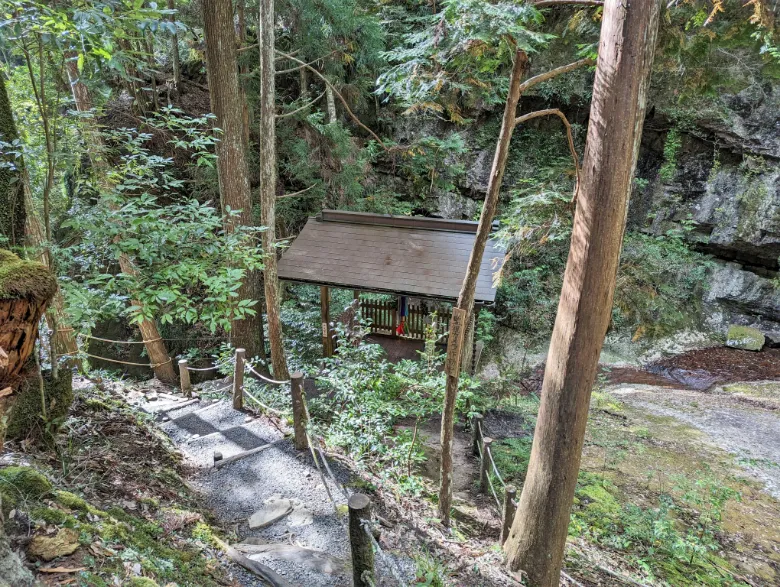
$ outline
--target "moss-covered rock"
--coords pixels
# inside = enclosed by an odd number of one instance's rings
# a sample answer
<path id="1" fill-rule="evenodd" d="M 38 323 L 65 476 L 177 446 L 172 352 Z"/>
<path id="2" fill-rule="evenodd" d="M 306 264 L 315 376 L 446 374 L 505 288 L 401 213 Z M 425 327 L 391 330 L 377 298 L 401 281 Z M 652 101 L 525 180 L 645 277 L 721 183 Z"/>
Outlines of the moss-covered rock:
<path id="1" fill-rule="evenodd" d="M 42 405 L 39 380 L 37 376 L 26 377 L 15 395 L 15 400 L 8 412 L 7 419 L 6 436 L 11 439 L 42 438 L 45 433 L 54 433 L 67 415 L 74 398 L 72 386 L 72 375 L 70 371 L 62 369 L 56 380 L 52 379 L 50 372 L 44 371 L 43 375 L 46 410 L 45 418 L 42 412 Z"/>
<path id="2" fill-rule="evenodd" d="M 4 513 L 23 501 L 38 500 L 51 492 L 52 486 L 49 480 L 41 473 L 31 467 L 21 466 L 13 466 L 0 469 L 0 496 Z"/>
<path id="3" fill-rule="evenodd" d="M 9 251 L 0 249 L 0 299 L 20 299 L 49 300 L 57 290 L 57 281 L 53 274 L 41 263 L 21 259 Z"/>
<path id="4" fill-rule="evenodd" d="M 759 351 L 763 348 L 765 342 L 765 338 L 762 332 L 758 329 L 745 326 L 731 325 L 728 330 L 726 345 L 730 347 L 746 350 Z"/>

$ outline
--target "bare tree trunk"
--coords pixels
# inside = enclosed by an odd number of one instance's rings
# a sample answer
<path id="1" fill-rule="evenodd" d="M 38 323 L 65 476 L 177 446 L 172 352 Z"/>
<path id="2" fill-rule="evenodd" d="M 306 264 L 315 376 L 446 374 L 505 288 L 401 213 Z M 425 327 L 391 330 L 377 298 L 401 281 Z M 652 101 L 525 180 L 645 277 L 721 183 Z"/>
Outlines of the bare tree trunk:
<path id="1" fill-rule="evenodd" d="M 138 324 L 154 372 L 158 379 L 168 384 L 175 385 L 177 381 L 177 376 L 166 347 L 155 322 L 151 320 L 144 319 Z M 107 180 L 108 175 L 102 138 L 96 127 L 95 119 L 87 117 L 85 123 L 88 129 L 84 138 L 96 178 L 108 189 Z M 91 111 L 93 106 L 88 88 L 80 80 L 76 59 L 66 59 L 66 70 L 77 110 L 83 113 Z M 119 259 L 120 270 L 127 275 L 136 276 L 138 272 L 132 261 L 126 254 L 122 254 Z M 142 308 L 143 304 L 138 300 L 131 300 L 132 305 Z"/>
<path id="2" fill-rule="evenodd" d="M 281 380 L 290 378 L 284 352 L 280 305 L 280 292 L 275 244 L 275 229 L 276 171 L 275 94 L 275 65 L 274 0 L 260 0 L 260 60 L 261 82 L 260 131 L 260 191 L 261 215 L 266 230 L 262 233 L 263 247 L 267 255 L 265 262 L 264 282 L 271 358 L 274 377 Z"/>
<path id="3" fill-rule="evenodd" d="M 303 67 L 299 69 L 299 74 L 300 98 L 304 101 L 308 99 L 310 95 L 308 85 L 308 70 Z M 331 99 L 333 99 L 332 92 L 331 93 Z M 335 103 L 334 108 L 335 110 Z"/>
<path id="4" fill-rule="evenodd" d="M 6 239 L 6 243 L 0 240 L 0 248 L 21 246 L 24 241 L 25 219 L 25 206 L 22 182 L 20 181 L 19 162 L 3 155 L 0 159 L 0 163 L 7 163 L 12 165 L 0 164 L 0 239 Z M 10 102 L 5 85 L 5 77 L 0 73 L 0 140 L 10 143 L 19 138 Z"/>
<path id="5" fill-rule="evenodd" d="M 337 116 L 334 93 L 332 87 L 326 84 L 326 98 L 328 117 L 328 123 L 331 124 L 335 123 L 337 120 Z"/>
<path id="6" fill-rule="evenodd" d="M 177 94 L 181 88 L 181 72 L 178 34 L 175 30 L 172 34 L 171 43 L 172 66 L 174 79 L 174 89 Z M 175 0 L 167 0 L 167 7 L 170 11 L 175 9 Z M 171 14 L 169 18 L 172 23 L 176 23 L 176 15 Z"/>
<path id="7" fill-rule="evenodd" d="M 467 321 L 473 309 L 476 284 L 486 245 L 489 238 L 498 200 L 513 130 L 516 109 L 520 96 L 520 83 L 529 63 L 525 52 L 517 51 L 510 79 L 510 86 L 489 180 L 488 189 L 481 214 L 474 245 L 469 261 L 466 275 L 462 284 L 456 307 L 465 311 Z M 439 503 L 439 513 L 443 524 L 449 525 L 452 496 L 452 453 L 454 414 L 459 377 L 457 368 L 452 373 L 448 373 L 441 428 L 441 461 Z M 457 346 L 448 344 L 448 354 L 458 352 Z M 453 365 L 460 365 L 460 357 L 452 357 Z"/>
<path id="8" fill-rule="evenodd" d="M 530 462 L 518 509 L 505 548 L 511 570 L 524 570 L 532 587 L 558 586 L 573 497 L 578 474 L 591 394 L 603 341 L 610 320 L 617 269 L 626 219 L 628 199 L 637 157 L 645 111 L 645 104 L 659 20 L 660 1 L 630 2 L 605 0 L 588 135 L 568 260 L 548 357 Z"/>
<path id="9" fill-rule="evenodd" d="M 222 130 L 217 147 L 217 166 L 223 214 L 226 216 L 225 229 L 229 232 L 235 230 L 237 226 L 253 226 L 251 195 L 244 129 L 243 100 L 238 78 L 237 41 L 233 20 L 233 8 L 231 0 L 211 0 L 204 3 L 203 9 L 209 91 L 212 109 L 216 117 L 216 126 Z M 255 316 L 233 321 L 231 325 L 231 337 L 234 347 L 246 349 L 249 358 L 262 354 L 262 330 L 261 309 L 256 307 L 257 312 Z M 259 300 L 258 278 L 255 272 L 248 272 L 238 293 L 240 299 Z M 229 209 L 241 212 L 236 216 L 226 217 Z"/>
<path id="10" fill-rule="evenodd" d="M 45 314 L 48 327 L 54 333 L 53 337 L 56 353 L 62 355 L 75 355 L 78 350 L 76 339 L 73 331 L 67 329 L 70 323 L 67 317 L 63 296 L 61 292 L 57 290 Z M 51 270 L 48 264 L 49 258 L 46 251 L 44 230 L 35 212 L 32 196 L 26 171 L 22 171 L 22 178 L 25 206 L 27 210 L 26 230 L 28 246 L 40 251 L 40 262 Z"/>

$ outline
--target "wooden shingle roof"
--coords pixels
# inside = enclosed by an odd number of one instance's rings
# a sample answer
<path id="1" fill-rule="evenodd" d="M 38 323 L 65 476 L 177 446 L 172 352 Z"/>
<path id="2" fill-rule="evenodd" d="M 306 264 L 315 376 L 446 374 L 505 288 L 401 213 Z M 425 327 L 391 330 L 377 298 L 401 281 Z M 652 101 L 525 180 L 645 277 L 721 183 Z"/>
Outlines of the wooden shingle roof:
<path id="1" fill-rule="evenodd" d="M 473 222 L 325 210 L 317 218 L 310 218 L 302 231 L 282 256 L 278 269 L 280 279 L 313 284 L 450 300 L 457 299 L 475 238 L 477 223 Z M 492 283 L 493 274 L 500 266 L 504 253 L 495 241 L 489 240 L 485 251 L 477 284 L 475 300 L 479 302 L 494 302 L 496 291 Z"/>

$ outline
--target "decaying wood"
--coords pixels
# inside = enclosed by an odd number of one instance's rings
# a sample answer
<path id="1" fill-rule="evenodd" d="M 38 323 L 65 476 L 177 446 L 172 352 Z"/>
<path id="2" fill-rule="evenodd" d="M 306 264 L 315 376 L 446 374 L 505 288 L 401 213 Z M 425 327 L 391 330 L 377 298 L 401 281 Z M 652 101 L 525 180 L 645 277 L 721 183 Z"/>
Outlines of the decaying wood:
<path id="1" fill-rule="evenodd" d="M 216 460 L 214 466 L 218 469 L 223 467 L 228 464 L 238 461 L 250 456 L 260 453 L 267 449 L 272 447 L 275 443 L 270 443 L 265 445 L 264 445 L 247 450 L 227 458 Z"/>
<path id="2" fill-rule="evenodd" d="M 292 587 L 292 584 L 270 568 L 258 562 L 251 560 L 236 549 L 214 536 L 213 538 L 219 548 L 221 548 L 232 561 L 261 578 L 265 582 L 272 587 Z"/>
<path id="3" fill-rule="evenodd" d="M 610 319 L 617 271 L 626 218 L 628 202 L 639 147 L 660 11 L 660 0 L 626 3 L 621 0 L 607 0 L 605 4 L 583 170 L 563 285 L 546 366 L 539 411 L 528 470 L 515 519 L 504 547 L 510 570 L 524 572 L 531 587 L 551 587 L 559 584 L 570 514 L 580 463 L 592 387 L 595 380 L 599 356 Z"/>

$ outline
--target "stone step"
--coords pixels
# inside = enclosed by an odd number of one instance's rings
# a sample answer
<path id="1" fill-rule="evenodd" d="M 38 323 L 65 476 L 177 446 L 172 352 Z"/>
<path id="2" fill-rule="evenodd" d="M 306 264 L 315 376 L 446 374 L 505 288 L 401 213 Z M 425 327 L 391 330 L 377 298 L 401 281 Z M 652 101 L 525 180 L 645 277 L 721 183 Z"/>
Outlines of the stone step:
<path id="1" fill-rule="evenodd" d="M 199 401 L 179 408 L 174 407 L 174 408 L 167 411 L 163 414 L 164 420 L 173 420 L 191 413 L 207 409 L 218 403 L 218 400 L 204 399 L 200 398 Z"/>
<path id="2" fill-rule="evenodd" d="M 232 427 L 202 436 L 191 436 L 189 440 L 179 444 L 182 451 L 195 466 L 202 467 L 211 467 L 214 463 L 214 451 L 221 453 L 223 458 L 228 458 L 248 450 L 271 443 L 279 439 L 281 435 L 274 434 L 259 420 L 255 420 L 249 423 Z"/>
<path id="3" fill-rule="evenodd" d="M 204 436 L 241 425 L 246 421 L 248 413 L 233 409 L 231 402 L 220 401 L 197 410 L 193 410 L 162 424 L 162 428 L 176 443 L 188 440 L 192 435 Z"/>

